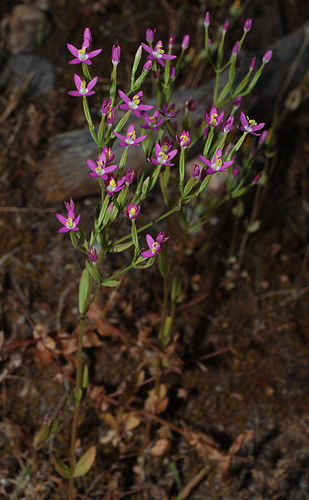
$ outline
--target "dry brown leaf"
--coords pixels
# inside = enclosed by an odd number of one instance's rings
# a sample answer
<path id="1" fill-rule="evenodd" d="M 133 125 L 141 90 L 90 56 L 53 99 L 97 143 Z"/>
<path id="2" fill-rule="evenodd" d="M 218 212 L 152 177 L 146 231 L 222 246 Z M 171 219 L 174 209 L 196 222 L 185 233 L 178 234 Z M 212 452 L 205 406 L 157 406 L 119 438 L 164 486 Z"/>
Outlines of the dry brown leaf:
<path id="1" fill-rule="evenodd" d="M 166 409 L 168 405 L 169 399 L 166 395 L 167 393 L 167 389 L 165 385 L 164 384 L 160 384 L 158 392 L 154 389 L 150 390 L 147 398 L 144 405 L 145 410 L 155 414 L 158 414 L 162 412 Z"/>
<path id="2" fill-rule="evenodd" d="M 160 456 L 166 453 L 170 450 L 171 446 L 171 442 L 169 440 L 165 439 L 159 439 L 150 450 L 150 454 L 154 455 L 155 456 Z"/>
<path id="3" fill-rule="evenodd" d="M 134 412 L 131 412 L 127 413 L 122 416 L 122 420 L 124 423 L 127 431 L 130 431 L 138 427 L 141 422 L 141 420 L 135 416 Z"/>
<path id="4" fill-rule="evenodd" d="M 61 332 L 59 338 L 61 346 L 61 352 L 63 355 L 67 355 L 75 353 L 77 350 L 77 339 L 75 335 L 69 334 L 65 332 Z"/>

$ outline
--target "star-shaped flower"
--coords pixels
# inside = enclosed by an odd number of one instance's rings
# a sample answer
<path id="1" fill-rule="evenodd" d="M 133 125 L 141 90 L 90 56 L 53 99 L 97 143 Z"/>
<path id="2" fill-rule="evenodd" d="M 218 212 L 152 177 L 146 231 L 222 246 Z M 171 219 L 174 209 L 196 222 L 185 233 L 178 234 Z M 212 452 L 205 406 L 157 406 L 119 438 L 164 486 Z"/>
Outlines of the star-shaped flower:
<path id="1" fill-rule="evenodd" d="M 206 171 L 207 174 L 214 174 L 214 173 L 226 170 L 228 167 L 234 163 L 234 160 L 232 160 L 224 162 L 222 160 L 222 149 L 218 148 L 220 149 L 217 149 L 211 161 L 205 158 L 204 156 L 200 155 L 201 160 L 209 167 Z"/>

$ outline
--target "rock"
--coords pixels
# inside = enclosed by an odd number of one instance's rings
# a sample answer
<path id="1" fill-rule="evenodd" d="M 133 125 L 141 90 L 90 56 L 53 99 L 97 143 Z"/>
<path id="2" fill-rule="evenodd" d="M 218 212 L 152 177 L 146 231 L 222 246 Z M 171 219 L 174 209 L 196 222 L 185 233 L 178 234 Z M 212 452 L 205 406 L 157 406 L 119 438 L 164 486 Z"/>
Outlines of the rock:
<path id="1" fill-rule="evenodd" d="M 54 87 L 56 79 L 56 73 L 54 67 L 45 57 L 35 54 L 13 54 L 8 57 L 0 78 L 0 86 L 2 87 L 7 85 L 12 82 L 17 87 L 21 87 L 25 81 L 29 76 L 30 82 L 27 91 L 27 95 L 35 95 L 44 94 L 50 92 Z"/>
<path id="2" fill-rule="evenodd" d="M 64 199 L 76 198 L 98 193 L 98 188 L 93 179 L 87 179 L 87 172 L 86 157 L 95 158 L 98 153 L 98 149 L 92 140 L 88 130 L 79 130 L 57 135 L 49 140 L 46 157 L 41 164 L 43 170 L 36 182 L 37 188 L 44 192 L 48 203 L 58 202 Z M 267 65 L 259 82 L 250 98 L 250 103 L 258 103 L 254 110 L 254 118 L 258 121 L 271 120 L 274 102 L 285 83 L 289 79 L 285 92 L 297 85 L 307 69 L 309 53 L 308 44 L 308 33 L 309 23 L 294 33 L 280 39 L 272 48 L 274 53 L 272 61 Z M 180 90 L 174 93 L 173 101 L 177 107 L 183 107 L 184 100 L 187 96 L 199 102 L 199 107 L 191 116 L 196 120 L 201 117 L 203 110 L 209 105 L 214 85 L 214 79 L 198 88 L 187 90 Z M 129 151 L 127 167 L 134 168 L 143 165 L 144 158 L 142 148 L 134 147 Z M 257 55 L 257 59 L 260 63 L 263 54 L 249 54 L 243 53 L 242 62 L 237 79 L 241 79 L 246 72 L 253 55 Z M 292 77 L 288 77 L 290 68 L 300 54 L 299 60 Z M 116 158 L 118 162 L 122 151 L 115 149 Z M 222 88 L 226 82 L 227 74 L 220 83 Z"/>
<path id="3" fill-rule="evenodd" d="M 46 35 L 49 28 L 45 13 L 39 8 L 33 6 L 22 4 L 18 4 L 13 9 L 1 22 L 1 33 L 5 51 L 14 54 L 22 52 L 31 52 L 35 47 L 38 42 L 38 36 Z"/>

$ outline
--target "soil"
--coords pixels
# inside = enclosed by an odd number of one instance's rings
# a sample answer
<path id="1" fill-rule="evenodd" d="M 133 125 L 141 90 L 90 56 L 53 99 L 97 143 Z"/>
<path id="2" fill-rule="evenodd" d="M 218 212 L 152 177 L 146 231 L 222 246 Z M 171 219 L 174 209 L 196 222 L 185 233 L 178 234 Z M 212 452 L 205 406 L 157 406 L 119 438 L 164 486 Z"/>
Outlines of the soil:
<path id="1" fill-rule="evenodd" d="M 260 230 L 248 235 L 244 227 L 252 212 L 254 191 L 244 198 L 245 215 L 236 227 L 231 205 L 227 204 L 217 209 L 206 227 L 191 234 L 184 247 L 182 299 L 177 303 L 172 342 L 164 349 L 158 340 L 162 299 L 162 281 L 157 267 L 125 274 L 118 289 L 105 288 L 92 305 L 84 342 L 84 361 L 89 367 L 90 383 L 78 427 L 77 457 L 94 444 L 98 448 L 95 464 L 84 478 L 76 479 L 77 499 L 184 500 L 305 500 L 309 498 L 309 398 L 308 393 L 309 327 L 308 302 L 309 285 L 308 262 L 308 137 L 306 133 L 308 85 L 304 77 L 297 87 L 301 97 L 298 105 L 279 114 L 280 122 L 267 153 L 269 177 L 255 208 L 255 218 L 260 220 Z M 68 458 L 72 408 L 70 396 L 75 377 L 78 322 L 77 290 L 84 259 L 72 249 L 69 239 L 59 234 L 55 213 L 63 210 L 62 204 L 47 205 L 43 193 L 34 188 L 49 137 L 85 126 L 80 102 L 70 100 L 66 92 L 72 86 L 72 67 L 67 65 L 66 41 L 78 45 L 85 26 L 90 26 L 97 47 L 103 47 L 107 59 L 115 42 L 121 45 L 120 83 L 126 85 L 134 52 L 148 27 L 156 27 L 163 41 L 173 32 L 180 38 L 188 31 L 197 45 L 201 43 L 196 25 L 200 13 L 206 11 L 206 2 L 154 1 L 95 1 L 56 0 L 52 2 L 27 2 L 34 9 L 40 8 L 45 17 L 31 52 L 49 59 L 56 73 L 56 86 L 46 94 L 33 93 L 10 82 L 2 89 L 0 123 L 0 202 L 1 385 L 0 498 L 11 499 L 67 499 L 67 482 L 54 471 L 55 460 Z M 308 9 L 301 0 L 270 2 L 248 2 L 243 12 L 231 23 L 226 42 L 240 38 L 244 19 L 253 17 L 253 28 L 245 48 L 251 51 L 268 49 L 277 39 L 301 26 L 309 18 Z M 60 412 L 60 428 L 42 447 L 35 444 L 44 420 L 53 422 Z M 214 25 L 220 25 L 228 15 L 232 2 L 209 2 Z M 75 200 L 85 224 L 92 219 L 99 197 Z M 129 264 L 129 256 L 115 254 L 106 264 L 107 275 Z M 18 2 L 2 1 L 1 10 L 9 37 L 12 10 Z M 187 72 L 182 72 L 179 85 L 184 88 L 193 83 L 190 59 Z M 108 89 L 110 67 L 102 65 L 101 90 Z M 5 36 L 1 48 L 1 65 L 5 66 L 8 56 Z M 170 250 L 177 253 L 177 228 L 171 233 Z M 205 71 L 194 84 L 212 76 Z M 275 110 L 268 110 L 269 126 L 272 122 Z"/>

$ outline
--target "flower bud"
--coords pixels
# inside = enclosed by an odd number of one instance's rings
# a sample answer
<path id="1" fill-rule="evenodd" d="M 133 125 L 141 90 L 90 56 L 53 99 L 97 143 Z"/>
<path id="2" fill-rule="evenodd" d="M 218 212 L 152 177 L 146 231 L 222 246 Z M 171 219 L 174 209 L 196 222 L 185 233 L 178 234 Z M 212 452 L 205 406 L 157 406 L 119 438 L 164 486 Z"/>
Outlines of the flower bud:
<path id="1" fill-rule="evenodd" d="M 168 45 L 169 49 L 171 50 L 175 41 L 175 35 L 173 34 L 171 34 L 169 38 Z"/>
<path id="2" fill-rule="evenodd" d="M 249 32 L 251 30 L 252 24 L 252 20 L 253 19 L 249 18 L 245 21 L 243 28 L 245 32 Z"/>
<path id="3" fill-rule="evenodd" d="M 152 60 L 147 60 L 144 65 L 143 68 L 143 70 L 148 71 L 150 71 L 152 68 L 153 63 Z"/>
<path id="4" fill-rule="evenodd" d="M 226 19 L 223 26 L 222 30 L 224 34 L 225 34 L 228 28 L 229 24 L 229 20 L 227 19 Z"/>
<path id="5" fill-rule="evenodd" d="M 181 47 L 182 47 L 183 50 L 185 50 L 189 47 L 190 41 L 190 37 L 189 35 L 185 35 L 183 38 Z"/>
<path id="6" fill-rule="evenodd" d="M 240 168 L 238 167 L 234 167 L 232 171 L 232 176 L 234 177 L 238 177 L 240 173 Z"/>
<path id="7" fill-rule="evenodd" d="M 272 50 L 268 50 L 268 52 L 267 50 L 263 57 L 263 62 L 265 63 L 269 63 L 271 59 L 273 54 Z"/>
<path id="8" fill-rule="evenodd" d="M 112 52 L 112 63 L 115 67 L 116 66 L 119 64 L 120 60 L 120 46 L 116 45 L 118 46 L 113 45 Z"/>
<path id="9" fill-rule="evenodd" d="M 210 22 L 210 14 L 208 10 L 205 15 L 204 22 L 204 26 L 207 27 L 209 26 Z"/>
<path id="10" fill-rule="evenodd" d="M 127 184 L 131 184 L 133 182 L 135 175 L 135 174 L 134 170 L 130 169 L 128 169 L 128 171 L 126 173 L 125 177 L 125 181 Z"/>
<path id="11" fill-rule="evenodd" d="M 238 52 L 239 42 L 238 40 L 236 43 L 235 41 L 235 43 L 232 50 L 232 56 L 236 57 Z"/>
<path id="12" fill-rule="evenodd" d="M 194 164 L 192 168 L 192 177 L 195 178 L 199 177 L 200 175 L 200 168 L 198 164 Z"/>
<path id="13" fill-rule="evenodd" d="M 259 138 L 259 144 L 263 144 L 265 141 L 267 137 L 268 133 L 267 129 L 266 131 L 265 129 L 261 134 Z"/>
<path id="14" fill-rule="evenodd" d="M 170 68 L 170 78 L 173 79 L 176 77 L 176 68 L 177 67 L 173 66 L 171 67 Z"/>
<path id="15" fill-rule="evenodd" d="M 146 31 L 146 40 L 148 43 L 152 43 L 153 42 L 156 31 L 156 28 L 153 29 L 155 30 L 151 30 L 149 27 Z"/>
<path id="16" fill-rule="evenodd" d="M 254 69 L 256 61 L 256 57 L 254 56 L 251 60 L 250 66 L 249 70 L 252 71 Z"/>
<path id="17" fill-rule="evenodd" d="M 242 98 L 241 97 L 237 97 L 233 99 L 233 106 L 235 110 L 239 108 L 240 107 L 242 102 Z"/>

